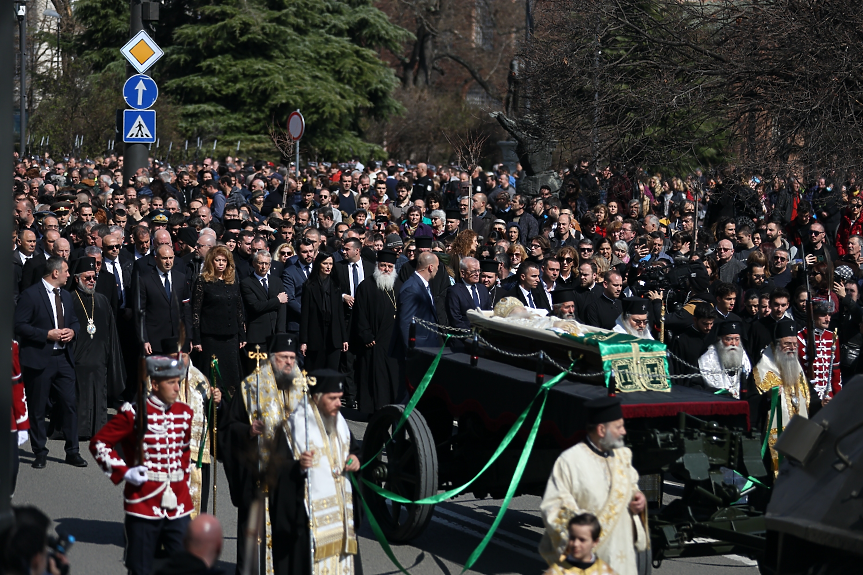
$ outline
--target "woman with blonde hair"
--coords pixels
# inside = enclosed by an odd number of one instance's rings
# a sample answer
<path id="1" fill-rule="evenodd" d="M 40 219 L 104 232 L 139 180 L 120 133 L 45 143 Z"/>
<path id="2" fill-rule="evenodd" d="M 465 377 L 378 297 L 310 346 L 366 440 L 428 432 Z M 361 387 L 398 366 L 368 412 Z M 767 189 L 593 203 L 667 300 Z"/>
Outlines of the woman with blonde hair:
<path id="1" fill-rule="evenodd" d="M 196 366 L 205 373 L 209 373 L 212 356 L 217 357 L 221 378 L 218 384 L 233 392 L 230 388 L 238 389 L 242 378 L 239 355 L 246 342 L 244 324 L 243 304 L 235 271 L 235 267 L 231 253 L 225 246 L 215 246 L 208 253 L 205 259 L 202 271 L 195 283 L 192 296 L 193 322 L 192 344 L 195 351 L 199 352 Z"/>
<path id="2" fill-rule="evenodd" d="M 271 255 L 273 261 L 278 261 L 285 265 L 288 259 L 294 255 L 294 248 L 290 243 L 286 242 L 279 245 L 272 251 Z"/>
<path id="3" fill-rule="evenodd" d="M 517 270 L 521 263 L 527 259 L 528 255 L 525 249 L 521 244 L 515 243 L 508 248 L 506 253 L 509 261 L 509 267 L 514 274 L 516 269 Z"/>

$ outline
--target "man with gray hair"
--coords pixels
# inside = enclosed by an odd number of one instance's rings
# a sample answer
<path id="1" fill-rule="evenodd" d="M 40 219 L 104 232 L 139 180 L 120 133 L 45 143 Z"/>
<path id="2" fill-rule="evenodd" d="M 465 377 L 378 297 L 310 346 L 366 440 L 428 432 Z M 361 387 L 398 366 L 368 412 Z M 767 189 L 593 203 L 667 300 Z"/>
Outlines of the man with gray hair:
<path id="1" fill-rule="evenodd" d="M 632 335 L 639 338 L 653 340 L 648 319 L 648 305 L 650 305 L 650 300 L 635 297 L 623 299 L 623 313 L 618 317 L 612 330 L 618 333 L 622 333 Z"/>
<path id="2" fill-rule="evenodd" d="M 487 310 L 491 309 L 491 301 L 488 290 L 480 281 L 480 264 L 478 260 L 472 257 L 463 257 L 459 263 L 459 270 L 461 281 L 449 287 L 446 298 L 446 307 L 451 326 L 463 329 L 470 329 L 471 325 L 467 317 L 467 311 L 472 309 Z"/>
<path id="3" fill-rule="evenodd" d="M 279 276 L 271 273 L 271 254 L 263 249 L 254 252 L 251 259 L 254 272 L 240 282 L 240 290 L 244 305 L 246 326 L 246 335 L 247 345 L 253 350 L 256 344 L 266 349 L 266 343 L 273 334 L 286 332 L 286 318 L 288 297 Z M 255 362 L 249 360 L 246 364 L 247 376 L 255 370 Z"/>

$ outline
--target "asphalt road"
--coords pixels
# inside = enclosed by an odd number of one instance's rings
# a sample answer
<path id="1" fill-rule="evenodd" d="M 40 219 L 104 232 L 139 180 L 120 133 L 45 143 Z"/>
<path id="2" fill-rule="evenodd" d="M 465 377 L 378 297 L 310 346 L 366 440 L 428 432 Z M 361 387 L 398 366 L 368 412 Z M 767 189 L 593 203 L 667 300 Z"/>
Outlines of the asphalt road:
<path id="1" fill-rule="evenodd" d="M 13 500 L 16 505 L 31 504 L 40 508 L 77 540 L 69 555 L 73 573 L 93 575 L 113 575 L 125 572 L 122 563 L 124 539 L 121 486 L 115 486 L 98 468 L 87 451 L 87 443 L 81 443 L 82 453 L 91 465 L 84 470 L 63 464 L 63 442 L 49 441 L 50 452 L 46 469 L 34 471 L 28 443 L 20 452 L 21 464 L 17 491 Z M 412 575 L 459 575 L 465 562 L 492 524 L 501 504 L 500 500 L 486 499 L 478 500 L 469 494 L 437 506 L 429 528 L 412 545 L 393 546 L 394 555 Z M 469 573 L 496 574 L 541 574 L 546 566 L 536 551 L 541 535 L 541 520 L 538 513 L 539 497 L 522 496 L 514 499 L 497 532 L 481 557 Z M 655 572 L 660 575 L 757 575 L 758 571 L 753 562 L 740 557 L 725 556 L 713 558 L 667 561 Z M 226 479 L 219 467 L 217 514 L 223 525 L 226 540 L 220 564 L 227 574 L 233 573 L 236 554 L 236 511 L 230 502 Z M 366 575 L 396 574 L 400 571 L 388 560 L 366 522 L 359 531 L 363 570 Z M 362 437 L 365 424 L 349 422 L 357 438 Z"/>

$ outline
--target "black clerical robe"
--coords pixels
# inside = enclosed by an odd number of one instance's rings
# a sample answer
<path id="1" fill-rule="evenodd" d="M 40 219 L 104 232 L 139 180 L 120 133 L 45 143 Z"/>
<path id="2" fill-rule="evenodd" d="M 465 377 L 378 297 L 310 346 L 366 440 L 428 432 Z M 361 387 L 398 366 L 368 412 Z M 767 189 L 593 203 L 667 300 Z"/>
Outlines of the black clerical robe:
<path id="1" fill-rule="evenodd" d="M 111 401 L 118 401 L 125 388 L 126 375 L 123 356 L 120 347 L 113 310 L 109 301 L 104 295 L 97 293 L 90 295 L 76 288 L 72 293 L 75 314 L 79 319 L 81 328 L 73 344 L 77 385 L 78 432 L 79 438 L 90 438 L 107 423 L 107 410 Z M 95 333 L 89 334 L 91 324 Z"/>
<path id="2" fill-rule="evenodd" d="M 707 350 L 710 345 L 715 342 L 716 338 L 713 331 L 705 335 L 692 325 L 673 337 L 668 350 L 673 354 L 669 359 L 669 366 L 673 375 L 694 375 L 695 377 L 676 379 L 673 385 L 698 386 L 704 386 L 703 378 L 699 375 L 698 360 Z"/>
<path id="3" fill-rule="evenodd" d="M 357 289 L 352 315 L 351 347 L 356 355 L 355 368 L 355 379 L 359 389 L 359 407 L 363 413 L 373 413 L 384 406 L 396 403 L 398 386 L 398 361 L 389 356 L 388 352 L 396 320 L 396 295 L 400 286 L 396 285 L 393 291 L 387 292 L 379 288 L 373 278 L 367 278 Z M 369 347 L 372 342 L 376 344 Z"/>

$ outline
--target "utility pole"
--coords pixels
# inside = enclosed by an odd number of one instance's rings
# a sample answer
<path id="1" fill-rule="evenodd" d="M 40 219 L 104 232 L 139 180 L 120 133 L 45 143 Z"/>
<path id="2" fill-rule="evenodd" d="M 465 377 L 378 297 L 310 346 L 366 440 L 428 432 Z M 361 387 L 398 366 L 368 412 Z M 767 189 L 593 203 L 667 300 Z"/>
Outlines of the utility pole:
<path id="1" fill-rule="evenodd" d="M 16 16 L 18 21 L 19 27 L 20 65 L 20 135 L 19 158 L 23 158 L 26 150 L 27 118 L 26 92 L 27 88 L 26 69 L 26 54 L 27 50 L 26 29 L 26 0 L 16 0 Z"/>
<path id="2" fill-rule="evenodd" d="M 11 399 L 11 385 L 0 386 L 0 429 L 6 430 L 7 440 L 0 441 L 0 507 L 0 534 L 5 533 L 14 523 L 10 505 L 10 482 L 13 456 L 17 458 L 17 446 L 14 451 L 8 435 L 10 429 Z M 12 124 L 13 114 L 13 85 L 10 81 L 6 88 L 0 89 L 0 173 L 12 174 L 14 145 Z M 0 347 L 0 370 L 7 374 L 11 373 L 11 344 L 13 336 L 12 313 L 0 314 L 0 338 L 7 344 Z M 0 37 L 11 39 L 14 35 L 15 14 L 7 6 L 7 10 L 0 10 Z M 7 44 L 7 58 L 0 56 L 0 77 L 9 78 L 14 77 L 14 43 Z M 11 217 L 2 217 L 0 221 L 0 234 L 10 237 L 13 230 Z M 4 301 L 12 301 L 12 286 L 10 282 L 0 282 L 0 297 Z M 3 250 L 0 254 L 0 266 L 11 269 L 11 250 Z"/>
<path id="3" fill-rule="evenodd" d="M 128 185 L 129 180 L 134 177 L 139 168 L 148 168 L 148 145 L 141 143 L 124 143 L 124 163 L 123 173 L 124 179 L 124 187 Z M 144 29 L 145 14 L 147 22 L 158 20 L 158 2 L 144 2 L 140 0 L 130 0 L 130 30 L 129 39 Z M 127 77 L 137 72 L 128 64 L 127 69 Z"/>

